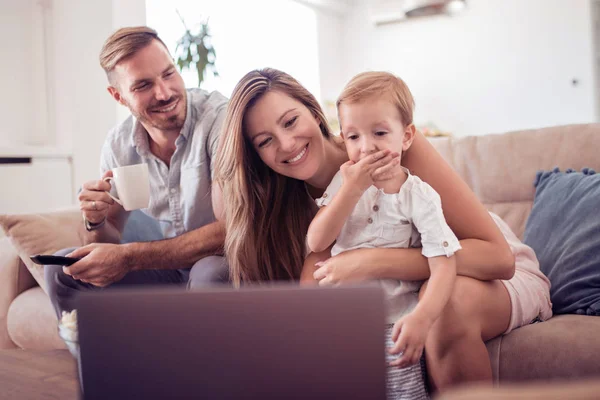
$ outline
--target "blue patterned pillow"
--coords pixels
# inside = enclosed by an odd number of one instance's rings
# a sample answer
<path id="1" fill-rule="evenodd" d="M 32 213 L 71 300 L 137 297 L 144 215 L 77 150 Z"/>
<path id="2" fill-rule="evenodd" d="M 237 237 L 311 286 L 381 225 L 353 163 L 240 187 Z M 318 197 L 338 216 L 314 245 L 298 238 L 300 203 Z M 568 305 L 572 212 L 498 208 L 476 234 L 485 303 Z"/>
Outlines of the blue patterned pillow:
<path id="1" fill-rule="evenodd" d="M 553 171 L 539 171 L 534 182 L 536 192 L 532 210 L 526 225 L 523 241 L 534 249 L 540 262 L 541 269 L 551 281 L 551 298 L 555 314 L 574 314 L 600 315 L 600 175 L 587 168 L 579 172 L 569 169 L 562 173 L 556 167 Z"/>

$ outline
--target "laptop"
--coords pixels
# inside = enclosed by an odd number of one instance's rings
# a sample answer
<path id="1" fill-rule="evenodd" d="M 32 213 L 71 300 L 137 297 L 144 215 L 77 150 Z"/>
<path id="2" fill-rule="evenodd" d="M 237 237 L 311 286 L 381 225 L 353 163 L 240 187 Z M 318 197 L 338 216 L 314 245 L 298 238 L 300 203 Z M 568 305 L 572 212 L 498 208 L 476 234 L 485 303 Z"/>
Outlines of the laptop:
<path id="1" fill-rule="evenodd" d="M 87 399 L 154 399 L 177 398 L 230 399 L 385 399 L 384 297 L 380 285 L 327 288 L 285 286 L 249 287 L 239 290 L 216 288 L 199 291 L 187 291 L 172 288 L 116 289 L 99 293 L 85 293 L 78 297 L 78 319 L 83 397 Z"/>

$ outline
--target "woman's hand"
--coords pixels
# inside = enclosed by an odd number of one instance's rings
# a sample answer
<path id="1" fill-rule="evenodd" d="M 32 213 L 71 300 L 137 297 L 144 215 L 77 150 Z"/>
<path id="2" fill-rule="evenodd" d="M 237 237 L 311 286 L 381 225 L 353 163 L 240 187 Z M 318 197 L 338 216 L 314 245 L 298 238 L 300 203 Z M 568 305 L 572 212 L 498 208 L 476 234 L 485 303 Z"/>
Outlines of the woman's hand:
<path id="1" fill-rule="evenodd" d="M 392 348 L 388 350 L 390 354 L 400 354 L 400 356 L 389 364 L 391 366 L 396 366 L 403 368 L 416 364 L 421 359 L 427 336 L 433 324 L 433 320 L 426 315 L 413 312 L 399 319 L 394 325 L 392 335 L 392 340 L 395 344 Z"/>
<path id="2" fill-rule="evenodd" d="M 313 277 L 318 281 L 321 286 L 335 285 L 344 283 L 365 281 L 371 279 L 368 274 L 368 270 L 361 261 L 362 249 L 358 249 L 341 253 L 324 261 L 320 261 L 314 264 L 318 269 L 314 272 Z"/>

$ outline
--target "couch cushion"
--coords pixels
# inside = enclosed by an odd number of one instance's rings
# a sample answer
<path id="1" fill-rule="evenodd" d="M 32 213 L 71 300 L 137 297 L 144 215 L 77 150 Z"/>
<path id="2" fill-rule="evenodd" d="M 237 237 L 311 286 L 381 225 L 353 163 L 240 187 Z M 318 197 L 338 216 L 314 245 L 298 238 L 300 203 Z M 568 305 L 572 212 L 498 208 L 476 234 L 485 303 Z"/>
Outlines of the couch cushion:
<path id="1" fill-rule="evenodd" d="M 8 238 L 0 238 L 0 253 L 3 257 L 0 261 L 0 349 L 14 348 L 15 345 L 10 338 L 7 328 L 7 318 L 10 305 L 20 292 L 20 286 L 29 283 L 25 274 L 30 275 L 26 270 L 24 275 L 22 271 L 24 269 L 15 249 Z M 30 281 L 33 278 L 29 277 Z"/>
<path id="2" fill-rule="evenodd" d="M 41 254 L 53 254 L 62 248 L 80 246 L 82 242 L 78 234 L 78 227 L 81 222 L 81 212 L 75 209 L 38 214 L 0 215 L 0 226 L 11 241 L 23 262 L 27 267 L 36 281 L 41 287 L 45 288 L 43 267 L 33 263 L 29 258 L 30 255 Z"/>
<path id="3" fill-rule="evenodd" d="M 600 380 L 598 377 L 582 380 L 578 379 L 570 382 L 556 382 L 548 383 L 543 381 L 523 383 L 507 385 L 499 388 L 490 386 L 483 383 L 477 383 L 461 385 L 450 389 L 435 397 L 435 400 L 549 400 L 597 400 L 600 392 Z"/>
<path id="4" fill-rule="evenodd" d="M 556 169 L 538 174 L 535 184 L 537 189 L 532 211 L 526 226 L 524 242 L 534 249 L 540 262 L 540 268 L 552 282 L 551 297 L 555 314 L 573 313 L 592 315 L 600 315 L 600 175 L 586 169 L 581 172 L 568 171 L 562 172 Z"/>
<path id="5" fill-rule="evenodd" d="M 532 184 L 538 171 L 543 169 L 548 170 L 554 167 L 581 169 L 585 167 L 590 167 L 600 171 L 600 158 L 597 153 L 600 146 L 600 124 L 581 124 L 479 136 L 440 138 L 430 138 L 433 145 L 466 182 L 488 209 L 494 212 L 507 222 L 515 234 L 522 240 L 526 221 L 534 198 L 535 191 Z"/>
<path id="6" fill-rule="evenodd" d="M 9 334 L 14 343 L 23 349 L 42 350 L 65 349 L 65 345 L 58 335 L 57 323 L 57 319 L 53 308 L 48 297 L 40 287 L 34 287 L 20 294 L 11 304 L 8 315 L 8 328 Z"/>
<path id="7" fill-rule="evenodd" d="M 495 381 L 502 384 L 508 382 L 534 380 L 554 380 L 596 377 L 600 375 L 600 363 L 598 359 L 600 352 L 600 318 L 591 316 L 569 315 L 559 315 L 545 322 L 525 326 L 515 330 L 509 334 L 498 337 L 486 343 L 490 357 Z"/>
<path id="8" fill-rule="evenodd" d="M 0 215 L 0 226 L 11 241 L 22 261 L 27 267 L 36 281 L 45 290 L 43 267 L 34 263 L 29 259 L 29 255 L 42 254 L 53 254 L 62 249 L 82 246 L 82 241 L 77 231 L 82 223 L 80 210 L 76 209 L 67 210 L 36 214 Z M 127 243 L 137 241 L 148 241 L 164 239 L 157 222 L 140 211 L 131 212 L 122 234 L 122 242 Z"/>

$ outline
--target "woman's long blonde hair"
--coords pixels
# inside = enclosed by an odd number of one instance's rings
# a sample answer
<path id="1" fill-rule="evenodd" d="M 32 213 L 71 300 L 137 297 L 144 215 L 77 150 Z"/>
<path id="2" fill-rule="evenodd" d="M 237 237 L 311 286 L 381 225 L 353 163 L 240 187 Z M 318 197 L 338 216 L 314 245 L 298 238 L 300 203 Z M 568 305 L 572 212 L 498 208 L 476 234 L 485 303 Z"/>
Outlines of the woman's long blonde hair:
<path id="1" fill-rule="evenodd" d="M 244 131 L 246 114 L 263 95 L 270 91 L 277 91 L 288 95 L 305 105 L 318 120 L 322 134 L 327 139 L 331 138 L 331 133 L 325 116 L 315 97 L 291 76 L 278 70 L 268 68 L 248 72 L 236 86 L 231 97 L 222 131 L 215 167 L 215 181 L 222 189 L 226 229 L 225 252 L 230 268 L 230 276 L 234 286 L 239 287 L 242 282 L 252 282 L 299 279 L 306 251 L 305 237 L 310 223 L 316 211 L 316 207 L 307 189 L 305 182 L 278 174 L 272 170 L 261 160 Z"/>

